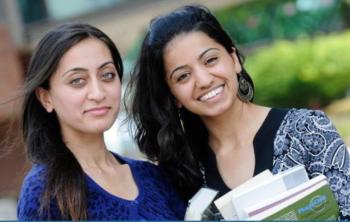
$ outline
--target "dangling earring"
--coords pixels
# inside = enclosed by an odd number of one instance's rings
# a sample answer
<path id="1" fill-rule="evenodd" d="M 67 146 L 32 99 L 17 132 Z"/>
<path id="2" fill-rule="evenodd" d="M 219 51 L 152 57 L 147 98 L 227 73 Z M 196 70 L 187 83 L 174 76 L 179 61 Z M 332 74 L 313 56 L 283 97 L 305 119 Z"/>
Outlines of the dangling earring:
<path id="1" fill-rule="evenodd" d="M 48 113 L 52 113 L 53 112 L 53 108 L 46 108 L 46 110 Z"/>
<path id="2" fill-rule="evenodd" d="M 237 74 L 238 82 L 238 92 L 237 94 L 239 99 L 244 102 L 249 102 L 253 99 L 254 93 L 251 83 L 246 80 L 242 75 L 243 74 L 239 74 L 241 73 Z"/>
<path id="3" fill-rule="evenodd" d="M 178 115 L 181 127 L 183 132 L 185 133 L 184 123 L 182 119 L 181 114 L 180 108 L 178 108 Z"/>

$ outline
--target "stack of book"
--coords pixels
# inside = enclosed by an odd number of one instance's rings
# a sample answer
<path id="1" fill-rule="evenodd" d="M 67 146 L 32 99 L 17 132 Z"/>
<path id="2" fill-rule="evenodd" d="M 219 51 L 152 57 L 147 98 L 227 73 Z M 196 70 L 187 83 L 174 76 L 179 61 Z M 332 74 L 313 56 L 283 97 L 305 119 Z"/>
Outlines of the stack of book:
<path id="1" fill-rule="evenodd" d="M 319 175 L 311 179 L 309 179 L 304 166 L 300 165 L 274 175 L 268 170 L 264 171 L 217 199 L 216 198 L 218 192 L 209 188 L 201 188 L 194 197 L 190 200 L 186 215 L 184 220 L 209 220 L 213 219 L 236 220 L 336 220 L 339 215 L 339 208 L 327 181 L 325 175 Z"/>

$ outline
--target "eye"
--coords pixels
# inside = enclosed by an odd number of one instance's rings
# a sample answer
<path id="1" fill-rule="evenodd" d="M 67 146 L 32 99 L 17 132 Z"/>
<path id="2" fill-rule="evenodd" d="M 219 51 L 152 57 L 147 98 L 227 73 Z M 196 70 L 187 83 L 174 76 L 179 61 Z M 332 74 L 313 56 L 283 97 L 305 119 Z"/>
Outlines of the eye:
<path id="1" fill-rule="evenodd" d="M 219 57 L 211 57 L 205 61 L 205 65 L 209 65 L 214 64 L 217 62 L 218 58 Z"/>
<path id="2" fill-rule="evenodd" d="M 112 72 L 109 72 L 101 74 L 101 78 L 104 82 L 105 81 L 109 82 L 114 80 L 116 75 L 116 74 Z"/>
<path id="3" fill-rule="evenodd" d="M 176 82 L 182 82 L 189 78 L 190 74 L 191 73 L 182 73 L 181 75 L 180 73 L 176 79 Z"/>
<path id="4" fill-rule="evenodd" d="M 76 78 L 72 80 L 71 79 L 70 84 L 73 85 L 75 87 L 82 87 L 85 83 L 85 79 L 81 78 Z"/>

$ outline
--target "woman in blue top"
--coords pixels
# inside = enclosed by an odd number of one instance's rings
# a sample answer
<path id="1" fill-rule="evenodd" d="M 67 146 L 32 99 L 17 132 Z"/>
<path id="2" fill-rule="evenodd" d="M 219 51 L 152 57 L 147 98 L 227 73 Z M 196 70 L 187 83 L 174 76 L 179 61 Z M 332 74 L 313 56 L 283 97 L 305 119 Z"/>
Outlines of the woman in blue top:
<path id="1" fill-rule="evenodd" d="M 27 72 L 24 89 L 25 94 L 22 117 L 23 121 L 23 134 L 25 139 L 28 158 L 33 162 L 33 166 L 23 183 L 18 204 L 18 220 L 136 220 L 183 219 L 185 207 L 184 202 L 177 195 L 160 168 L 150 163 L 124 158 L 107 150 L 102 134 L 114 123 L 120 108 L 121 81 L 123 73 L 123 67 L 120 55 L 115 45 L 103 32 L 87 24 L 65 24 L 54 29 L 46 34 L 35 49 Z"/>
<path id="2" fill-rule="evenodd" d="M 158 161 L 173 177 L 173 182 L 184 197 L 189 198 L 204 184 L 219 191 L 221 195 L 234 188 L 266 169 L 276 173 L 300 164 L 304 165 L 311 178 L 323 173 L 326 176 L 340 208 L 340 219 L 350 219 L 350 162 L 349 153 L 343 141 L 330 121 L 323 112 L 304 109 L 278 109 L 261 106 L 253 103 L 254 89 L 253 83 L 243 65 L 243 58 L 231 39 L 208 9 L 200 6 L 185 6 L 153 20 L 143 41 L 130 89 L 135 89 L 133 100 L 132 114 L 137 126 L 136 139 L 140 148 L 150 159 Z"/>

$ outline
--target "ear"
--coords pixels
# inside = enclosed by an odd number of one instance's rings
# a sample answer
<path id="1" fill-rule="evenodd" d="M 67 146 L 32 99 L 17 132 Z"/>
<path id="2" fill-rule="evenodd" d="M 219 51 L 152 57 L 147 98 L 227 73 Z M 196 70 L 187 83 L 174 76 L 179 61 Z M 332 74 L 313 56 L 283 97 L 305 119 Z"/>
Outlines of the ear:
<path id="1" fill-rule="evenodd" d="M 37 98 L 41 104 L 46 110 L 49 114 L 50 113 L 54 110 L 53 106 L 50 93 L 49 92 L 49 91 L 41 87 L 38 87 L 35 92 Z"/>
<path id="2" fill-rule="evenodd" d="M 231 54 L 230 53 L 232 60 L 233 60 L 236 72 L 237 73 L 241 73 L 242 69 L 242 66 L 239 60 L 236 49 L 233 46 L 232 48 L 233 50 Z"/>
<path id="3" fill-rule="evenodd" d="M 170 90 L 171 95 L 171 99 L 172 101 L 178 109 L 181 109 L 183 105 L 182 105 L 180 101 L 176 98 L 175 97 Z"/>
<path id="4" fill-rule="evenodd" d="M 181 109 L 183 105 L 177 100 L 175 102 L 177 108 L 180 109 Z"/>

